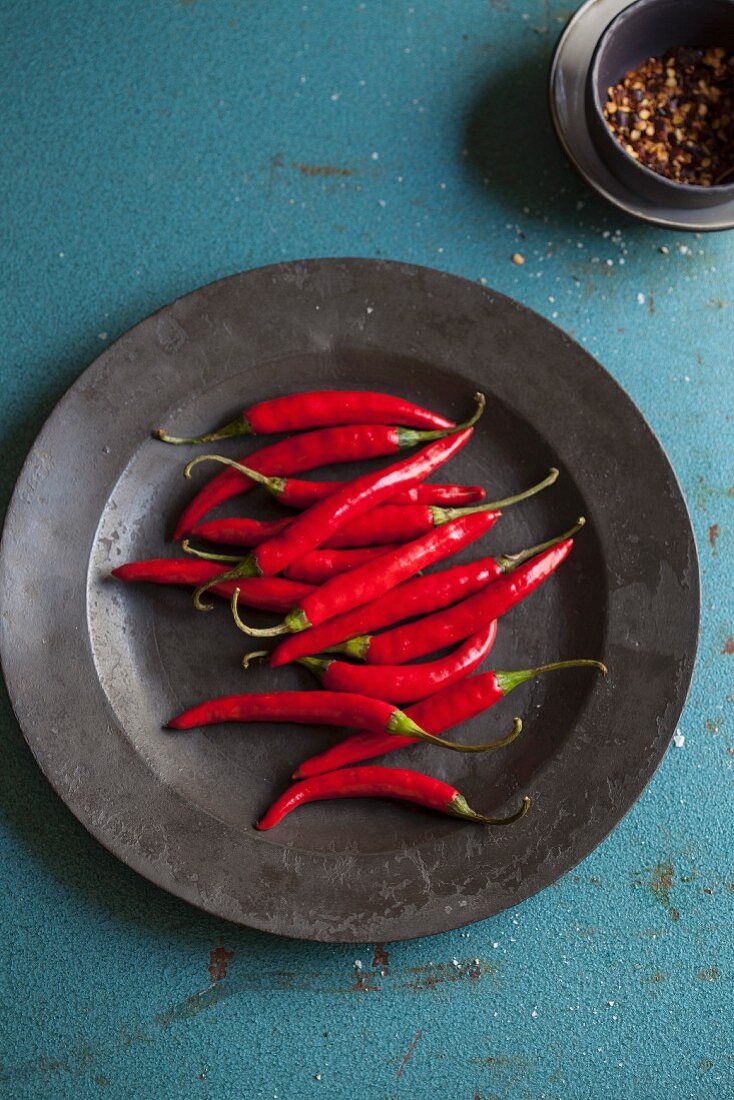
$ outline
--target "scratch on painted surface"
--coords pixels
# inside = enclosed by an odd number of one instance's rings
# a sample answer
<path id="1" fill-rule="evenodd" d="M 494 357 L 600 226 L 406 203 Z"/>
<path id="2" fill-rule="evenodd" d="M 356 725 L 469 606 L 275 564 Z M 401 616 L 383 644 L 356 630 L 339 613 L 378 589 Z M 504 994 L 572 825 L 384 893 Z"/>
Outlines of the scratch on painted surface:
<path id="1" fill-rule="evenodd" d="M 396 1078 L 400 1079 L 418 1044 L 422 1036 L 422 1029 L 419 1028 L 404 1054 L 396 1073 Z"/>

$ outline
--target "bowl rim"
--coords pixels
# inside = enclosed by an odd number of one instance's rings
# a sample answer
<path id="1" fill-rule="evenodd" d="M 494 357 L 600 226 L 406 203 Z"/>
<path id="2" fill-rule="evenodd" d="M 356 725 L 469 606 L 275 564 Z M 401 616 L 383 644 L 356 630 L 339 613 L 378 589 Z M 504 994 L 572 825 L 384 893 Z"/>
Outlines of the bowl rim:
<path id="1" fill-rule="evenodd" d="M 608 43 L 616 25 L 624 19 L 634 15 L 635 9 L 652 6 L 659 3 L 670 3 L 670 0 L 634 0 L 614 16 L 599 35 L 590 60 L 586 80 L 588 94 L 587 102 L 601 125 L 598 132 L 604 134 L 604 140 L 615 156 L 624 158 L 625 163 L 637 169 L 646 178 L 671 194 L 681 197 L 682 201 L 681 205 L 686 205 L 685 196 L 693 190 L 718 197 L 721 202 L 730 201 L 734 195 L 734 179 L 729 184 L 713 184 L 707 187 L 700 185 L 673 181 L 641 163 L 630 155 L 612 133 L 605 116 L 599 93 L 598 68 L 603 47 Z M 734 0 L 723 0 L 731 5 L 734 17 Z M 718 202 L 711 202 L 709 206 L 716 206 Z M 731 169 L 734 173 L 734 162 Z"/>

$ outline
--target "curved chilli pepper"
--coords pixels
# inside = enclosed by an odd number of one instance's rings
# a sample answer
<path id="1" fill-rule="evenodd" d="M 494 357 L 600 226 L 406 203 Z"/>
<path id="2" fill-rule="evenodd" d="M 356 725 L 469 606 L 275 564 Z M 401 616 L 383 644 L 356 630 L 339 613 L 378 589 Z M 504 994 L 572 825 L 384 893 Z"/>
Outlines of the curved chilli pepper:
<path id="1" fill-rule="evenodd" d="M 179 730 L 228 722 L 287 722 L 336 726 L 363 726 L 373 732 L 400 737 L 413 737 L 459 752 L 484 752 L 484 745 L 463 745 L 441 739 L 425 731 L 392 704 L 353 693 L 318 691 L 283 691 L 268 693 L 251 693 L 225 696 L 209 700 L 185 711 L 167 723 L 167 728 Z"/>
<path id="2" fill-rule="evenodd" d="M 510 573 L 532 557 L 576 534 L 586 522 L 581 517 L 575 526 L 557 538 L 513 554 L 485 558 L 473 563 L 457 565 L 445 570 L 409 580 L 380 598 L 354 610 L 338 616 L 310 630 L 292 635 L 282 640 L 269 657 L 271 667 L 282 665 L 306 655 L 327 651 L 346 639 L 367 633 L 403 620 L 438 610 L 480 590 L 504 575 Z"/>
<path id="3" fill-rule="evenodd" d="M 407 427 L 440 429 L 454 427 L 453 422 L 413 403 L 395 396 L 371 391 L 312 391 L 274 398 L 256 403 L 246 408 L 241 416 L 212 432 L 194 437 L 174 437 L 159 429 L 154 432 L 155 437 L 167 443 L 180 444 L 195 444 L 215 441 L 234 436 L 270 434 L 356 423 L 399 424 Z"/>
<path id="4" fill-rule="evenodd" d="M 405 665 L 360 666 L 337 660 L 306 657 L 299 659 L 299 663 L 314 673 L 324 688 L 337 691 L 352 691 L 375 698 L 388 699 L 397 703 L 405 703 L 435 695 L 440 690 L 466 677 L 477 668 L 490 651 L 496 637 L 497 625 L 494 621 L 481 629 L 449 656 L 425 664 Z"/>
<path id="5" fill-rule="evenodd" d="M 412 541 L 434 528 L 474 511 L 492 511 L 524 500 L 553 484 L 559 473 L 554 468 L 544 480 L 530 489 L 501 501 L 460 508 L 447 508 L 423 504 L 401 505 L 390 503 L 380 505 L 346 524 L 319 545 L 329 548 L 354 548 L 386 543 Z M 226 518 L 207 521 L 195 527 L 191 534 L 209 541 L 245 546 L 257 546 L 286 530 L 293 520 L 260 521 L 236 518 Z M 247 470 L 238 463 L 238 469 Z M 213 456 L 202 456 L 202 460 Z"/>
<path id="6" fill-rule="evenodd" d="M 255 827 L 260 830 L 267 830 L 279 824 L 285 816 L 301 805 L 310 802 L 330 799 L 362 797 L 395 799 L 412 802 L 424 807 L 466 820 L 489 825 L 508 825 L 522 818 L 530 807 L 531 799 L 525 795 L 519 809 L 507 817 L 489 817 L 473 811 L 457 789 L 446 783 L 414 771 L 376 766 L 372 765 L 342 770 L 302 781 L 289 788 L 268 810 Z"/>
<path id="7" fill-rule="evenodd" d="M 502 578 L 478 593 L 451 607 L 432 614 L 415 623 L 407 624 L 375 636 L 369 635 L 351 639 L 339 647 L 339 651 L 373 665 L 396 664 L 411 661 L 467 638 L 474 631 L 476 623 L 498 618 L 540 586 L 558 567 L 571 551 L 573 542 L 569 539 L 542 553 L 509 575 Z M 323 586 L 305 598 L 304 605 L 318 596 Z"/>
<path id="8" fill-rule="evenodd" d="M 391 455 L 425 442 L 451 434 L 453 428 L 437 431 L 427 431 L 375 424 L 356 424 L 302 433 L 258 449 L 242 460 L 252 469 L 267 474 L 288 474 L 302 472 L 333 463 L 343 463 Z M 180 540 L 215 506 L 237 495 L 250 491 L 256 484 L 233 467 L 213 477 L 189 503 L 180 516 L 173 537 L 174 541 Z"/>
<path id="9" fill-rule="evenodd" d="M 221 570 L 217 563 L 189 558 L 174 559 L 148 559 L 125 564 L 112 570 L 112 576 L 127 582 L 140 581 L 166 585 L 183 585 L 195 587 L 218 575 Z M 240 604 L 277 613 L 286 613 L 293 605 L 294 599 L 300 599 L 313 590 L 311 585 L 291 579 L 277 578 L 250 578 L 238 583 L 226 582 L 212 588 L 213 593 L 230 601 L 235 590 L 239 589 L 238 600 Z"/>
<path id="10" fill-rule="evenodd" d="M 232 611 L 238 627 L 245 633 L 260 637 L 307 630 L 337 615 L 376 599 L 432 563 L 459 551 L 489 530 L 500 516 L 500 512 L 480 512 L 462 517 L 436 529 L 416 540 L 380 556 L 377 560 L 330 579 L 292 608 L 282 624 L 261 631 L 249 627 L 237 616 L 235 604 Z"/>
<path id="11" fill-rule="evenodd" d="M 457 506 L 481 502 L 487 494 L 482 486 L 426 483 L 409 489 L 402 490 L 389 499 L 391 504 L 402 505 L 415 503 Z M 345 481 L 309 481 L 292 478 L 264 477 L 258 482 L 282 504 L 297 509 L 309 507 L 343 486 Z"/>
<path id="12" fill-rule="evenodd" d="M 484 406 L 484 398 L 477 394 L 477 410 L 474 417 L 452 435 L 435 441 L 417 453 L 381 470 L 365 474 L 300 514 L 279 534 L 263 543 L 222 579 L 233 579 L 238 576 L 273 575 L 321 544 L 348 522 L 369 511 L 392 493 L 395 487 L 417 484 L 450 458 L 468 442 L 473 430 L 471 424 L 480 416 Z M 200 599 L 207 586 L 203 586 L 194 594 L 194 605 L 200 610 L 205 609 Z M 188 465 L 188 472 L 198 460 Z"/>
<path id="13" fill-rule="evenodd" d="M 408 708 L 405 714 L 437 736 L 463 721 L 467 721 L 491 707 L 516 687 L 530 679 L 556 669 L 575 667 L 595 667 L 605 676 L 607 671 L 605 665 L 595 661 L 567 661 L 515 672 L 489 671 L 475 675 L 445 688 L 438 693 Z M 322 752 L 304 761 L 293 775 L 294 780 L 317 775 L 379 756 L 405 746 L 408 742 L 394 742 L 383 735 L 363 731 L 346 738 Z M 504 747 L 515 739 L 511 734 L 495 742 L 495 749 Z"/>

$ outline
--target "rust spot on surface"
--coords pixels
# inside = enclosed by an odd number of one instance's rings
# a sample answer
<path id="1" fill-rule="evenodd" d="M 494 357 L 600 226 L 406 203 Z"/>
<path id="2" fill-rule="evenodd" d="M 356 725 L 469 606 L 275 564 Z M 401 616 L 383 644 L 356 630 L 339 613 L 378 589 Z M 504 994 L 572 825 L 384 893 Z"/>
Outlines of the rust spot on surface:
<path id="1" fill-rule="evenodd" d="M 400 1079 L 422 1036 L 422 1029 L 419 1028 L 404 1054 L 400 1064 L 396 1073 L 396 1078 Z"/>
<path id="2" fill-rule="evenodd" d="M 353 175 L 353 171 L 347 168 L 329 165 L 313 165 L 297 162 L 292 162 L 292 167 L 297 168 L 302 175 L 311 176 L 335 176 L 348 177 Z"/>
<path id="3" fill-rule="evenodd" d="M 665 907 L 670 908 L 670 891 L 674 874 L 674 869 L 670 863 L 662 863 L 655 866 L 652 873 L 650 881 L 650 887 L 653 894 Z"/>
<path id="4" fill-rule="evenodd" d="M 217 983 L 227 977 L 227 971 L 230 960 L 234 957 L 234 952 L 227 951 L 224 947 L 220 946 L 211 951 L 208 970 L 212 984 Z"/>
<path id="5" fill-rule="evenodd" d="M 709 887 L 703 887 L 703 893 L 710 896 L 713 895 L 713 889 Z"/>
<path id="6" fill-rule="evenodd" d="M 698 1061 L 698 1068 L 703 1072 L 708 1072 L 712 1068 L 714 1064 L 712 1060 L 707 1058 L 703 1058 Z"/>
<path id="7" fill-rule="evenodd" d="M 661 982 L 665 980 L 665 973 L 661 971 L 657 971 L 648 978 L 642 979 L 643 982 L 657 983 Z"/>
<path id="8" fill-rule="evenodd" d="M 734 655 L 734 640 L 731 636 L 726 638 L 722 649 L 722 653 L 728 655 Z"/>
<path id="9" fill-rule="evenodd" d="M 375 945 L 372 963 L 373 968 L 380 969 L 382 976 L 387 976 L 389 969 L 389 955 L 384 943 L 379 943 Z"/>
<path id="10" fill-rule="evenodd" d="M 110 1082 L 108 1078 L 101 1074 L 99 1074 L 94 1077 L 95 1084 L 101 1087 L 108 1085 Z"/>
<path id="11" fill-rule="evenodd" d="M 675 908 L 671 907 L 670 912 L 671 918 L 673 921 L 677 921 L 680 919 L 680 915 L 679 911 Z"/>
<path id="12" fill-rule="evenodd" d="M 729 755 L 734 756 L 734 746 L 727 747 L 727 751 Z"/>
<path id="13" fill-rule="evenodd" d="M 715 982 L 719 976 L 719 970 L 714 966 L 703 968 L 696 973 L 696 978 L 702 981 Z"/>
<path id="14" fill-rule="evenodd" d="M 456 960 L 449 964 L 444 963 L 408 968 L 405 972 L 417 975 L 411 980 L 401 984 L 401 988 L 414 992 L 421 992 L 427 990 L 433 990 L 440 985 L 456 983 L 468 979 L 473 983 L 477 982 L 481 977 L 494 972 L 494 968 L 488 961 L 475 958 L 462 961 Z"/>
<path id="15" fill-rule="evenodd" d="M 716 548 L 717 540 L 720 534 L 720 528 L 718 523 L 710 524 L 708 531 L 708 538 L 712 551 L 712 555 L 716 557 Z"/>
<path id="16" fill-rule="evenodd" d="M 712 720 L 708 719 L 705 722 L 705 729 L 710 732 L 719 732 L 719 724 Z"/>

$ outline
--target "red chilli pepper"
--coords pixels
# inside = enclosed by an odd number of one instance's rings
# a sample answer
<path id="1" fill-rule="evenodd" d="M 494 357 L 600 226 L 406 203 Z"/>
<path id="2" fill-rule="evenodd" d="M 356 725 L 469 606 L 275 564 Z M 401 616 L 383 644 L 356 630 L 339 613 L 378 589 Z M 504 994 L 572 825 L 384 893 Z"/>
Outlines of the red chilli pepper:
<path id="1" fill-rule="evenodd" d="M 381 470 L 363 475 L 294 518 L 286 529 L 262 544 L 221 579 L 228 580 L 240 576 L 275 575 L 309 551 L 319 546 L 344 525 L 369 511 L 392 494 L 396 488 L 409 487 L 422 481 L 435 469 L 444 463 L 467 443 L 473 431 L 471 426 L 482 413 L 485 398 L 477 394 L 477 410 L 473 417 L 451 436 L 434 441 L 419 452 Z M 203 586 L 194 594 L 194 603 L 198 610 L 203 610 L 208 606 L 201 603 L 201 597 L 207 586 Z M 190 463 L 186 470 L 188 474 L 198 459 Z M 222 459 L 226 464 L 231 465 L 230 460 Z"/>
<path id="2" fill-rule="evenodd" d="M 490 651 L 496 638 L 497 625 L 494 621 L 478 631 L 467 641 L 448 656 L 424 664 L 381 666 L 360 666 L 337 660 L 306 657 L 299 659 L 299 663 L 315 674 L 324 688 L 336 691 L 349 691 L 380 699 L 389 699 L 396 703 L 404 703 L 426 698 L 463 679 L 476 669 Z"/>
<path id="3" fill-rule="evenodd" d="M 327 620 L 380 597 L 420 570 L 462 549 L 473 542 L 491 528 L 499 517 L 500 512 L 480 512 L 464 516 L 430 532 L 421 538 L 380 556 L 377 560 L 330 579 L 293 607 L 281 625 L 261 630 L 249 627 L 239 617 L 233 600 L 233 614 L 237 625 L 244 633 L 260 637 L 307 630 Z"/>
<path id="4" fill-rule="evenodd" d="M 320 585 L 330 578 L 373 560 L 396 548 L 398 544 L 350 549 L 327 549 L 312 551 L 292 564 L 284 571 L 283 576 L 294 581 L 300 581 L 309 586 Z M 191 546 L 188 539 L 183 539 L 182 548 L 193 557 L 206 560 L 214 570 L 214 563 L 238 563 L 242 560 L 239 556 L 209 552 Z M 225 583 L 234 591 L 237 582 L 229 581 Z M 221 575 L 221 570 L 211 574 L 215 577 Z"/>
<path id="5" fill-rule="evenodd" d="M 221 570 L 217 563 L 189 558 L 175 559 L 151 559 L 128 563 L 114 569 L 111 575 L 123 581 L 140 581 L 166 585 L 183 585 L 196 587 L 219 574 Z M 237 583 L 226 582 L 212 588 L 212 593 L 230 600 L 235 590 L 239 589 L 238 602 L 242 605 L 283 614 L 293 606 L 294 600 L 304 598 L 312 589 L 311 585 L 279 577 L 244 579 Z"/>
<path id="6" fill-rule="evenodd" d="M 212 432 L 194 437 L 174 437 L 159 429 L 153 433 L 161 441 L 176 444 L 195 444 L 215 441 L 233 436 L 270 434 L 356 423 L 396 424 L 408 427 L 441 429 L 454 427 L 452 421 L 401 398 L 377 392 L 365 391 L 313 391 L 275 398 L 256 403 L 246 408 L 241 416 Z"/>
<path id="7" fill-rule="evenodd" d="M 522 818 L 530 807 L 531 799 L 525 795 L 519 809 L 507 817 L 490 817 L 475 813 L 457 789 L 446 783 L 414 771 L 376 766 L 366 766 L 342 770 L 302 781 L 289 788 L 268 810 L 255 827 L 260 830 L 267 830 L 279 824 L 285 816 L 301 805 L 315 801 L 344 798 L 389 798 L 411 802 L 465 820 L 488 825 L 508 825 Z"/>
<path id="8" fill-rule="evenodd" d="M 400 737 L 413 737 L 459 752 L 484 752 L 484 745 L 463 745 L 441 739 L 423 730 L 400 710 L 389 703 L 355 694 L 320 691 L 283 691 L 271 693 L 251 693 L 219 697 L 205 702 L 183 712 L 168 723 L 167 728 L 178 730 L 229 722 L 287 722 L 336 726 L 364 727 L 376 733 Z M 515 718 L 515 726 L 522 728 L 522 723 Z"/>
<path id="9" fill-rule="evenodd" d="M 412 505 L 395 505 L 388 503 L 379 506 L 347 524 L 320 545 L 326 548 L 347 548 L 364 547 L 388 543 L 412 541 L 436 526 L 465 513 L 465 509 L 455 508 L 449 509 L 418 504 Z M 192 536 L 212 542 L 247 547 L 257 546 L 281 533 L 293 520 L 260 521 L 234 517 L 206 521 L 192 529 Z M 479 505 L 474 507 L 492 509 L 492 505 Z"/>
<path id="10" fill-rule="evenodd" d="M 530 679 L 552 670 L 574 667 L 596 667 L 604 676 L 607 671 L 604 665 L 595 661 L 567 661 L 515 672 L 489 671 L 475 675 L 445 688 L 438 693 L 408 708 L 406 714 L 422 727 L 437 735 L 487 710 L 516 687 Z M 394 742 L 383 735 L 365 731 L 354 734 L 303 762 L 292 777 L 298 779 L 321 774 L 346 766 L 350 766 L 405 746 L 408 742 Z M 495 742 L 495 750 L 504 747 L 514 740 L 514 732 Z"/>
<path id="11" fill-rule="evenodd" d="M 581 529 L 585 522 L 582 517 L 575 527 L 557 538 L 514 554 L 485 558 L 473 563 L 457 565 L 446 570 L 409 580 L 384 596 L 354 610 L 335 617 L 319 626 L 285 638 L 273 651 L 270 658 L 270 667 L 277 667 L 304 656 L 327 651 L 346 639 L 364 634 L 400 621 L 437 610 L 485 588 L 489 584 L 516 569 L 527 560 L 571 537 Z"/>
<path id="12" fill-rule="evenodd" d="M 288 474 L 302 472 L 333 463 L 343 463 L 391 455 L 429 441 L 451 434 L 455 429 L 423 431 L 380 424 L 357 424 L 305 432 L 259 449 L 243 459 L 251 469 L 268 474 Z M 256 483 L 233 467 L 212 478 L 189 503 L 181 515 L 173 535 L 174 541 L 179 541 L 215 506 L 235 496 L 250 491 Z"/>
<path id="13" fill-rule="evenodd" d="M 346 572 L 371 561 L 396 548 L 394 545 L 379 545 L 374 547 L 366 547 L 351 549 L 326 549 L 313 551 L 290 565 L 284 572 L 284 577 L 311 585 L 320 585 L 332 577 Z"/>
<path id="14" fill-rule="evenodd" d="M 498 618 L 540 586 L 558 567 L 571 551 L 573 540 L 568 539 L 537 556 L 511 574 L 500 579 L 483 590 L 453 606 L 430 615 L 415 623 L 406 624 L 379 635 L 364 635 L 345 642 L 332 649 L 374 665 L 400 664 L 439 650 L 469 637 L 475 629 L 476 623 Z M 305 598 L 304 605 L 317 598 L 323 586 Z"/>
<path id="15" fill-rule="evenodd" d="M 259 481 L 281 504 L 297 509 L 303 509 L 310 506 L 347 484 L 343 481 L 309 481 L 292 478 L 264 477 Z M 483 487 L 428 483 L 401 491 L 390 498 L 390 504 L 401 505 L 420 503 L 457 506 L 480 502 L 487 496 Z"/>
<path id="16" fill-rule="evenodd" d="M 447 508 L 425 504 L 399 505 L 389 503 L 380 505 L 346 524 L 319 545 L 330 548 L 354 548 L 386 543 L 412 541 L 434 528 L 473 511 L 492 510 L 524 500 L 554 483 L 558 476 L 558 471 L 553 469 L 543 481 L 529 490 L 502 501 L 461 508 Z M 259 521 L 250 519 L 226 518 L 204 522 L 196 526 L 191 534 L 205 540 L 248 547 L 257 546 L 285 531 L 294 520 Z M 248 469 L 238 464 L 243 472 Z M 214 456 L 202 456 L 201 460 Z"/>

